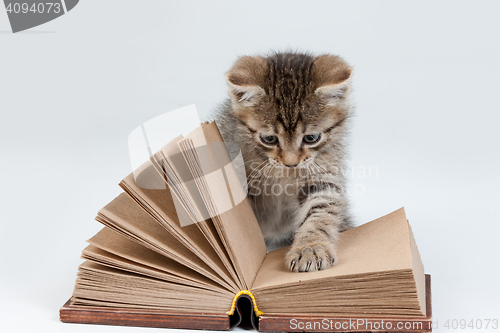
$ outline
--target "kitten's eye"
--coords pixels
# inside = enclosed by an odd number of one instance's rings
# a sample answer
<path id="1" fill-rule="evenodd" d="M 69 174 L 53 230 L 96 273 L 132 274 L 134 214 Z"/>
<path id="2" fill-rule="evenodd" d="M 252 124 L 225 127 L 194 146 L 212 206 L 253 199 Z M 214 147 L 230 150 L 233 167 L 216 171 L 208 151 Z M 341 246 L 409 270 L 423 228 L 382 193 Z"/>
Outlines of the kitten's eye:
<path id="1" fill-rule="evenodd" d="M 278 138 L 276 136 L 270 135 L 272 136 L 267 136 L 261 135 L 260 137 L 262 141 L 266 144 L 270 145 L 274 145 L 278 143 Z"/>
<path id="2" fill-rule="evenodd" d="M 320 138 L 321 137 L 320 134 L 309 134 L 304 136 L 303 141 L 308 144 L 312 144 L 317 142 Z"/>

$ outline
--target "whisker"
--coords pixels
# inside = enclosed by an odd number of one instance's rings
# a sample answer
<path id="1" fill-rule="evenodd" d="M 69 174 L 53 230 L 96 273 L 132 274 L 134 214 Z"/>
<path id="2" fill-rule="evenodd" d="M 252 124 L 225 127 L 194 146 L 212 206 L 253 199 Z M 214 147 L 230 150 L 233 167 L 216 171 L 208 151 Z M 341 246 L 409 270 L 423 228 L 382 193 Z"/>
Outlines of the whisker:
<path id="1" fill-rule="evenodd" d="M 267 172 L 272 166 L 270 164 L 266 164 L 262 169 L 260 173 L 260 176 L 258 180 L 258 184 L 266 184 L 267 177 L 266 176 Z"/>
<path id="2" fill-rule="evenodd" d="M 316 174 L 321 174 L 323 170 L 320 167 L 315 161 L 311 161 L 311 165 L 313 166 L 316 171 Z"/>
<path id="3" fill-rule="evenodd" d="M 308 180 L 312 178 L 312 171 L 310 163 L 309 163 L 306 165 L 308 173 L 306 179 Z"/>
<path id="4" fill-rule="evenodd" d="M 276 164 L 272 164 L 268 165 L 270 166 L 266 171 L 264 174 L 264 176 L 266 180 L 270 178 L 271 178 L 272 174 L 272 170 L 276 167 Z"/>
<path id="5" fill-rule="evenodd" d="M 268 161 L 265 161 L 260 164 L 249 174 L 247 178 L 247 183 L 249 180 L 253 180 L 257 175 L 266 165 L 267 162 L 268 164 Z"/>
<path id="6" fill-rule="evenodd" d="M 322 166 L 319 164 L 315 162 L 314 162 L 316 166 L 320 169 L 324 171 L 323 173 L 327 174 L 330 173 L 324 166 Z"/>

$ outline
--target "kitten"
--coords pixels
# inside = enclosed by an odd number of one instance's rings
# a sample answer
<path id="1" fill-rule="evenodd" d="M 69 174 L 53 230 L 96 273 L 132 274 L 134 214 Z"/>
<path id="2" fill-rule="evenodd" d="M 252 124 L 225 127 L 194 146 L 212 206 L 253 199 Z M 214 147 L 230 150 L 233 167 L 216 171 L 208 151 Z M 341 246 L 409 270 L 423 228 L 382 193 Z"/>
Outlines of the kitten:
<path id="1" fill-rule="evenodd" d="M 276 53 L 266 57 L 245 56 L 238 59 L 226 75 L 230 98 L 217 112 L 216 121 L 225 141 L 237 143 L 242 150 L 248 181 L 248 195 L 269 249 L 292 245 L 286 257 L 286 265 L 294 272 L 314 271 L 328 268 L 334 263 L 336 255 L 335 247 L 339 233 L 351 227 L 345 192 L 345 178 L 342 172 L 345 166 L 346 143 L 345 138 L 351 113 L 349 96 L 351 89 L 350 79 L 352 68 L 338 56 L 330 55 L 313 56 L 299 53 Z"/>

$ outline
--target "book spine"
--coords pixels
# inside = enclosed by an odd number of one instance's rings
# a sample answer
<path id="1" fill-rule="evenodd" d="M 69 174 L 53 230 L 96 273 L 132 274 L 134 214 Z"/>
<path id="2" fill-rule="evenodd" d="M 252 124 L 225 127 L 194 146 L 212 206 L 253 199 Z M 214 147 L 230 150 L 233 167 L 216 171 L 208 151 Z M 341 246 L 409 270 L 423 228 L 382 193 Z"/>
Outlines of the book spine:
<path id="1" fill-rule="evenodd" d="M 250 297 L 252 301 L 252 303 L 254 310 L 255 315 L 258 317 L 264 313 L 258 310 L 257 304 L 255 298 L 251 292 L 247 290 L 243 290 L 238 293 L 235 296 L 233 300 L 231 308 L 227 313 L 229 315 L 233 315 L 235 311 L 238 298 L 243 295 L 246 295 Z"/>

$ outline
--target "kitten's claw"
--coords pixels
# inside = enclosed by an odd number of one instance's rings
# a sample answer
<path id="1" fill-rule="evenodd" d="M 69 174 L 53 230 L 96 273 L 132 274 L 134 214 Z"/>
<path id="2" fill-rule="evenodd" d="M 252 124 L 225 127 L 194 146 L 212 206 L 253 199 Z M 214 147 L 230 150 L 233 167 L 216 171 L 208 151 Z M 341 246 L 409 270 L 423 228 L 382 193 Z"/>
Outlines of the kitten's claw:
<path id="1" fill-rule="evenodd" d="M 289 267 L 292 272 L 308 272 L 322 270 L 326 269 L 333 265 L 335 253 L 335 247 L 330 243 L 319 244 L 318 243 L 308 246 L 297 246 L 293 245 L 286 257 L 286 261 Z"/>
<path id="2" fill-rule="evenodd" d="M 296 265 L 296 260 L 292 260 L 290 264 L 290 267 L 291 271 L 294 271 L 295 263 Z"/>

